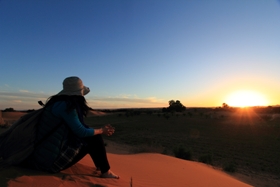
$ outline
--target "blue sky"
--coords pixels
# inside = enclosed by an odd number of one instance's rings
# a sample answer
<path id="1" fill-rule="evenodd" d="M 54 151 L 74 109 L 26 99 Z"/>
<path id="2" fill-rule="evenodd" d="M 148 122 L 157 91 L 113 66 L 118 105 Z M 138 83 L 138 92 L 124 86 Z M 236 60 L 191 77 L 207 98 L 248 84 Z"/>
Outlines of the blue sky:
<path id="1" fill-rule="evenodd" d="M 280 2 L 276 0 L 212 0 L 194 0 L 129 0 L 125 1 L 109 0 L 105 1 L 89 0 L 80 1 L 76 0 L 25 0 L 0 0 L 0 110 L 9 107 L 21 109 L 39 108 L 37 100 L 45 101 L 48 97 L 57 93 L 62 89 L 62 80 L 69 76 L 79 76 L 86 86 L 90 87 L 91 91 L 86 97 L 91 108 L 124 108 L 147 107 L 166 107 L 170 99 L 179 100 L 187 107 L 202 106 L 221 106 L 223 102 L 229 102 L 226 97 L 237 90 L 249 90 L 262 94 L 267 100 L 269 105 L 280 104 L 280 72 Z"/>

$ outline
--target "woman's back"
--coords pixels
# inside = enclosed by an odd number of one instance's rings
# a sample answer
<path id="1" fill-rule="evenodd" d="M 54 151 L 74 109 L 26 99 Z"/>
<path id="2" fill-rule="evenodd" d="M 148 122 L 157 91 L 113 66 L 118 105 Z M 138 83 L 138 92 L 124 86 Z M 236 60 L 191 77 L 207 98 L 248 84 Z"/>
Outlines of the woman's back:
<path id="1" fill-rule="evenodd" d="M 40 142 L 31 156 L 27 161 L 30 166 L 36 169 L 38 169 L 50 171 L 51 169 L 52 164 L 58 156 L 60 152 L 60 149 L 63 143 L 68 137 L 69 129 L 65 123 L 62 118 L 55 116 L 52 111 L 53 106 L 48 106 L 50 107 L 45 108 L 44 112 L 40 121 L 40 123 L 37 130 L 36 143 Z"/>

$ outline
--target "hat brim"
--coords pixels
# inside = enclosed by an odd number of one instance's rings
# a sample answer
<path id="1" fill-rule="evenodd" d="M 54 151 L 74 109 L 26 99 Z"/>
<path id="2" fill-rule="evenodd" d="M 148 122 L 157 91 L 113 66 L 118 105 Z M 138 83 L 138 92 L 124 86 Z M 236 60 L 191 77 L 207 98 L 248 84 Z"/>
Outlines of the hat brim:
<path id="1" fill-rule="evenodd" d="M 84 86 L 83 89 L 78 90 L 76 91 L 72 91 L 64 90 L 60 91 L 57 95 L 75 95 L 84 96 L 90 92 L 90 89 L 88 87 Z"/>

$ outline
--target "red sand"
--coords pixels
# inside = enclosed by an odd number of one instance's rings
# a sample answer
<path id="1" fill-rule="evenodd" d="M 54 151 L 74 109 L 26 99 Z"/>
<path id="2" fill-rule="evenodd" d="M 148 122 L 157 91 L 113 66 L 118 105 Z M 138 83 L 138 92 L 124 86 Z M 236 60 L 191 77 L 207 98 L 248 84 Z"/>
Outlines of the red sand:
<path id="1" fill-rule="evenodd" d="M 149 153 L 129 155 L 121 155 L 108 153 L 108 156 L 112 170 L 116 174 L 120 175 L 120 179 L 107 179 L 99 178 L 94 166 L 89 156 L 87 156 L 77 164 L 59 174 L 51 175 L 45 174 L 31 175 L 25 172 L 25 175 L 19 177 L 14 179 L 10 179 L 8 183 L 8 187 L 50 187 L 48 186 L 57 187 L 105 187 L 113 187 L 117 186 L 124 187 L 130 187 L 132 177 L 132 187 L 187 187 L 249 187 L 250 185 L 243 183 L 221 171 L 212 168 L 204 164 L 190 161 L 183 160 L 168 156 L 159 154 Z"/>

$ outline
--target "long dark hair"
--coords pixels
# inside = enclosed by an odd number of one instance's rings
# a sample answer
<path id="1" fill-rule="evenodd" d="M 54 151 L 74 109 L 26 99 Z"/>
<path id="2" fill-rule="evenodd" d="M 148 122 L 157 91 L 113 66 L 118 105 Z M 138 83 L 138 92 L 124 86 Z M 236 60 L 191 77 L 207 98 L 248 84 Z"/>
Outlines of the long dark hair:
<path id="1" fill-rule="evenodd" d="M 65 101 L 67 105 L 66 112 L 68 112 L 68 113 L 73 110 L 76 109 L 80 117 L 81 114 L 84 118 L 86 116 L 89 109 L 89 108 L 85 99 L 84 96 L 74 95 L 68 96 L 70 95 L 55 95 L 48 98 L 48 99 L 45 105 L 45 107 L 51 106 L 52 105 L 56 102 L 61 101 Z"/>

